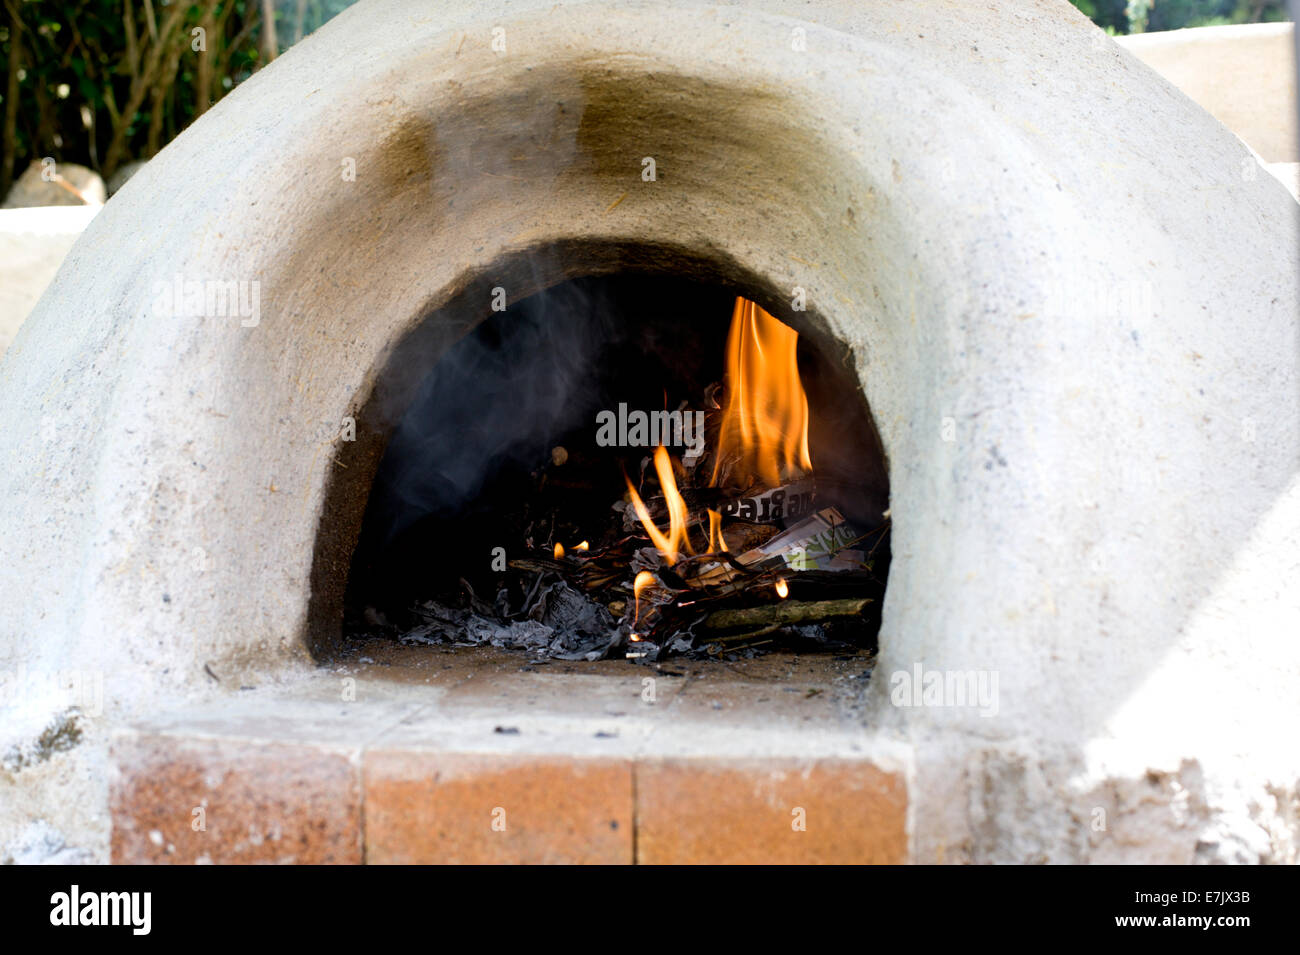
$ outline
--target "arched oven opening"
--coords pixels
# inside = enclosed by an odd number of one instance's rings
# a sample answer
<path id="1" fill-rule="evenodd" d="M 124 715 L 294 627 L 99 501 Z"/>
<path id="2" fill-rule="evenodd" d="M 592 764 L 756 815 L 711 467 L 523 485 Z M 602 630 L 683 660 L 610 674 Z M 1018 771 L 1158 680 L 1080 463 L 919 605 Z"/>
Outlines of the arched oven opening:
<path id="1" fill-rule="evenodd" d="M 347 579 L 343 617 L 343 648 L 396 644 L 457 650 L 479 647 L 523 654 L 529 660 L 661 662 L 673 657 L 731 661 L 773 653 L 873 654 L 889 563 L 888 484 L 884 456 L 871 416 L 843 355 L 830 354 L 762 306 L 803 325 L 802 303 L 759 303 L 727 285 L 623 271 L 562 282 L 517 302 L 507 301 L 504 288 L 489 288 L 481 322 L 444 350 L 418 382 L 379 459 Z"/>

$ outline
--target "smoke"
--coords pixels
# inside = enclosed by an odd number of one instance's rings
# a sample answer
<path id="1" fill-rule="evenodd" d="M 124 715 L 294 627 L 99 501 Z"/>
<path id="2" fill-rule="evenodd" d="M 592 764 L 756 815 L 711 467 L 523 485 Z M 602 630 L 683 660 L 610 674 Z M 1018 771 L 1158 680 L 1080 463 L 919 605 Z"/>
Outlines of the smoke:
<path id="1" fill-rule="evenodd" d="M 595 284 L 567 282 L 495 312 L 445 353 L 422 383 L 392 434 L 371 494 L 372 532 L 386 543 L 417 520 L 459 513 L 493 476 L 513 466 L 533 470 L 545 461 L 555 439 L 594 412 L 600 401 L 595 379 L 596 358 L 616 328 L 607 298 Z M 578 129 L 585 102 L 579 78 L 564 74 L 550 76 L 545 97 L 526 90 L 503 98 L 472 102 L 437 119 L 421 152 L 437 159 L 437 174 L 430 183 L 440 203 L 459 209 L 495 207 L 517 211 L 558 188 L 561 175 L 579 160 Z M 534 286 L 563 271 L 550 251 L 534 250 L 524 266 L 533 272 Z M 494 53 L 504 53 L 508 37 L 494 37 Z M 398 374 L 409 375 L 420 362 L 418 357 Z"/>
<path id="2" fill-rule="evenodd" d="M 492 476 L 512 467 L 534 470 L 546 461 L 557 438 L 593 418 L 604 403 L 597 372 L 601 352 L 617 337 L 617 324 L 609 300 L 597 283 L 567 282 L 507 307 L 449 348 L 420 385 L 412 403 L 396 427 L 376 478 L 371 503 L 382 539 L 389 540 L 422 517 L 455 515 L 473 501 Z"/>

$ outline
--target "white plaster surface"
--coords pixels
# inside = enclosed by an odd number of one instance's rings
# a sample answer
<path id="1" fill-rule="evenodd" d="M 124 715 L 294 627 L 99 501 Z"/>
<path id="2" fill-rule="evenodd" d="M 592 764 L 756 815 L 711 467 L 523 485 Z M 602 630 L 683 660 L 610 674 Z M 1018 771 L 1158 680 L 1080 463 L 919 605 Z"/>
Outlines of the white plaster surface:
<path id="1" fill-rule="evenodd" d="M 0 209 L 0 356 L 4 352 L 52 279 L 70 248 L 101 207 L 96 205 Z"/>
<path id="2" fill-rule="evenodd" d="M 1297 203 L 1273 176 L 1242 177 L 1247 147 L 1061 0 L 997 4 L 705 3 L 446 3 L 435 14 L 416 0 L 363 0 L 238 88 L 136 175 L 92 223 L 0 364 L 0 590 L 12 598 L 0 622 L 0 667 L 102 672 L 106 715 L 96 727 L 187 698 L 304 672 L 309 571 L 332 461 L 320 428 L 354 412 L 394 343 L 462 282 L 547 241 L 672 243 L 718 259 L 722 276 L 759 277 L 777 291 L 801 287 L 853 361 L 890 456 L 895 553 L 884 613 L 881 660 L 862 734 L 913 752 L 912 852 L 917 861 L 1282 860 L 1296 855 L 1297 754 L 1281 734 L 1300 723 L 1295 485 L 1300 457 Z M 0 842 L 19 839 L 35 806 L 76 798 L 84 809 L 65 831 L 70 845 L 104 846 L 103 772 L 90 742 L 51 759 L 77 782 L 59 792 L 22 771 L 1 780 Z M 260 282 L 260 322 L 155 315 L 156 284 L 175 277 Z M 999 674 L 999 711 L 891 705 L 889 676 L 923 667 Z M 509 272 L 511 300 L 585 267 L 580 260 Z M 657 158 L 658 181 L 642 182 L 642 157 Z M 504 28 L 508 51 L 493 52 L 491 27 Z M 1094 809 L 1109 808 L 1110 828 L 1093 829 Z"/>

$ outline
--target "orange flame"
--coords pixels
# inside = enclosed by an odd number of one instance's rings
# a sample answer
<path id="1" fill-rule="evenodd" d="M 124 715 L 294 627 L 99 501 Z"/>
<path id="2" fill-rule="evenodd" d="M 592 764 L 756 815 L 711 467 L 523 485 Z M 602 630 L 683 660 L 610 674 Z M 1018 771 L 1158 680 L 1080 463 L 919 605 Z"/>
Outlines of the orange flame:
<path id="1" fill-rule="evenodd" d="M 553 553 L 554 559 L 559 560 L 565 556 L 565 550 L 562 544 L 557 542 L 554 547 Z"/>
<path id="2" fill-rule="evenodd" d="M 575 551 L 586 552 L 589 550 L 589 545 L 588 541 L 584 540 L 575 546 Z"/>
<path id="3" fill-rule="evenodd" d="M 627 484 L 634 509 L 648 535 L 668 565 L 674 565 L 683 547 L 688 553 L 693 553 L 687 534 L 688 511 L 684 500 L 678 492 L 671 460 L 665 448 L 661 445 L 655 449 L 654 459 L 656 471 L 669 513 L 669 530 L 666 535 L 658 529 L 651 518 L 648 511 L 629 478 Z"/>
<path id="4" fill-rule="evenodd" d="M 751 301 L 737 297 L 727 345 L 726 405 L 719 435 L 712 485 L 717 486 L 725 462 L 735 480 L 747 486 L 757 479 L 770 488 L 783 483 L 783 470 L 789 478 L 812 469 L 808 445 L 808 404 L 797 366 L 798 334 Z"/>
<path id="5" fill-rule="evenodd" d="M 775 588 L 776 592 L 781 599 L 785 599 L 788 595 L 789 591 L 788 585 L 784 578 L 780 578 L 776 581 Z"/>
<path id="6" fill-rule="evenodd" d="M 709 553 L 720 553 L 728 549 L 721 532 L 722 513 L 708 508 L 709 524 Z"/>
<path id="7" fill-rule="evenodd" d="M 634 581 L 634 604 L 633 627 L 639 619 L 639 600 L 642 592 L 655 581 L 654 575 L 648 571 L 641 571 L 637 575 Z M 632 639 L 640 639 L 635 634 Z"/>

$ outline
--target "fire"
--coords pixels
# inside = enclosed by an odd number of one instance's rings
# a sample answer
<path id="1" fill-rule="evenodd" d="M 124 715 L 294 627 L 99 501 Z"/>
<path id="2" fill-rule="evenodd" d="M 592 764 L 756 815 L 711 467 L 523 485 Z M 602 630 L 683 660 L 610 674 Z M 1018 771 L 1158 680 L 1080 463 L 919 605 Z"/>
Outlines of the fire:
<path id="1" fill-rule="evenodd" d="M 784 479 L 812 469 L 808 445 L 808 403 L 797 368 L 798 334 L 751 301 L 737 297 L 727 345 L 726 404 L 719 435 L 712 485 L 717 486 L 725 465 L 734 481 L 749 486 L 757 479 L 768 487 L 780 486 Z"/>
<path id="2" fill-rule="evenodd" d="M 585 540 L 575 546 L 574 550 L 581 552 L 585 552 L 589 550 L 589 542 Z"/>
<path id="3" fill-rule="evenodd" d="M 557 542 L 554 546 L 553 553 L 554 559 L 559 560 L 565 556 L 565 550 L 562 544 Z"/>
<path id="4" fill-rule="evenodd" d="M 780 598 L 785 599 L 788 595 L 789 591 L 789 587 L 784 578 L 780 578 L 776 581 L 775 588 L 776 592 Z"/>
<path id="5" fill-rule="evenodd" d="M 669 566 L 675 563 L 682 549 L 693 554 L 687 534 L 688 509 L 677 488 L 671 460 L 665 448 L 661 445 L 655 449 L 654 459 L 656 471 L 669 513 L 669 530 L 666 535 L 657 528 L 637 491 L 629 478 L 627 485 L 635 511 L 650 538 Z"/>
<path id="6" fill-rule="evenodd" d="M 722 514 L 717 511 L 708 508 L 709 524 L 709 553 L 720 553 L 728 549 L 721 532 Z"/>
<path id="7" fill-rule="evenodd" d="M 797 365 L 798 334 L 751 301 L 737 297 L 728 338 L 725 381 L 726 403 L 721 417 L 711 486 L 753 488 L 757 483 L 774 489 L 813 470 L 809 450 L 809 406 Z M 671 459 L 662 444 L 654 452 L 655 467 L 668 511 L 668 530 L 660 531 L 630 479 L 626 480 L 632 507 L 652 542 L 670 567 L 676 563 L 682 552 L 693 553 L 688 533 L 690 514 L 677 486 Z M 708 553 L 719 553 L 729 550 L 722 534 L 722 513 L 709 509 Z"/>
<path id="8" fill-rule="evenodd" d="M 654 575 L 648 571 L 640 571 L 634 580 L 634 608 L 633 623 L 634 627 L 639 617 L 639 602 L 641 594 L 647 587 L 654 583 L 655 579 Z M 633 634 L 633 639 L 638 640 L 641 639 Z"/>

